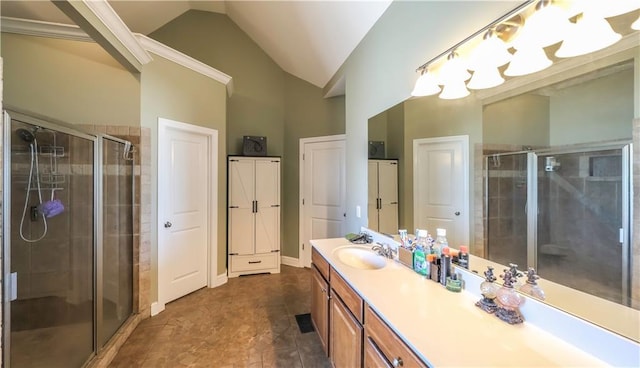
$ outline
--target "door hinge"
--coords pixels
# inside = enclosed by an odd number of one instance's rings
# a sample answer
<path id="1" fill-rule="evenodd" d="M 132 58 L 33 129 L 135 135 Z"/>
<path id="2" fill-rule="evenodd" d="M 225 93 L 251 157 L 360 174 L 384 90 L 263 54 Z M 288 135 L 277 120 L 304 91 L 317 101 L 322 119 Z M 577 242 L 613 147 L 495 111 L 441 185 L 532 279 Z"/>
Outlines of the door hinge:
<path id="1" fill-rule="evenodd" d="M 303 198 L 302 200 L 302 205 L 306 204 L 305 203 L 305 201 Z"/>
<path id="2" fill-rule="evenodd" d="M 12 272 L 10 275 L 10 284 L 9 301 L 13 301 L 17 299 L 17 272 Z"/>
<path id="3" fill-rule="evenodd" d="M 305 155 L 303 152 L 303 157 L 302 158 L 304 162 L 305 159 Z"/>
<path id="4" fill-rule="evenodd" d="M 622 244 L 624 244 L 624 228 L 620 228 L 619 231 L 619 242 Z"/>
<path id="5" fill-rule="evenodd" d="M 305 245 L 306 244 L 302 243 L 302 250 L 305 250 Z"/>

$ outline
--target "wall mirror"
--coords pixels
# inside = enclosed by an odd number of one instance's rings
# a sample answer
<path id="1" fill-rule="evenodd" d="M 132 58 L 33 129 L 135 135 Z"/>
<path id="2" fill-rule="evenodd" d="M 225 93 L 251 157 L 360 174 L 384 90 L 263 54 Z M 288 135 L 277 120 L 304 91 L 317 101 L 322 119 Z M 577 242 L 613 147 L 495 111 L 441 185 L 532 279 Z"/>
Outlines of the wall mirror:
<path id="1" fill-rule="evenodd" d="M 416 165 L 416 142 L 442 139 L 448 137 L 468 137 L 468 163 L 464 169 L 468 179 L 468 224 L 468 242 L 474 257 L 501 265 L 516 263 L 522 271 L 528 266 L 534 266 L 542 278 L 543 287 L 549 288 L 545 302 L 634 340 L 640 341 L 638 325 L 640 312 L 640 245 L 632 241 L 640 208 L 634 208 L 633 189 L 640 185 L 633 181 L 633 146 L 640 146 L 640 137 L 632 135 L 640 126 L 640 34 L 629 27 L 640 15 L 640 10 L 612 19 L 612 28 L 623 35 L 622 41 L 600 51 L 570 59 L 552 59 L 558 45 L 545 50 L 554 62 L 549 68 L 533 74 L 510 78 L 501 86 L 473 92 L 465 98 L 446 101 L 435 96 L 411 98 L 369 119 L 369 139 L 385 141 L 385 148 L 398 159 L 399 194 L 399 228 L 427 227 L 416 216 L 416 208 L 425 205 L 417 200 L 423 187 L 414 185 Z M 453 247 L 465 243 L 449 239 Z"/>

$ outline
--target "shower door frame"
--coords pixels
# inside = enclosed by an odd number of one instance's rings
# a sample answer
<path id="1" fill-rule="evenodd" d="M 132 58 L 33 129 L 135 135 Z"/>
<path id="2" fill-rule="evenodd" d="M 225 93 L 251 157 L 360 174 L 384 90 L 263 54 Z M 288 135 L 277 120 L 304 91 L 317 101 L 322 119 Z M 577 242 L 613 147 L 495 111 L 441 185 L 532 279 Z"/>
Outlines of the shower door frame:
<path id="1" fill-rule="evenodd" d="M 3 255 L 2 262 L 3 292 L 2 297 L 3 307 L 2 320 L 3 324 L 2 333 L 2 350 L 3 365 L 11 368 L 11 295 L 12 291 L 11 278 L 11 182 L 11 152 L 12 120 L 36 126 L 88 140 L 93 142 L 93 240 L 92 244 L 93 258 L 93 308 L 92 335 L 93 352 L 85 359 L 84 366 L 100 352 L 105 344 L 101 344 L 100 335 L 102 328 L 102 283 L 102 275 L 97 271 L 102 270 L 103 226 L 102 176 L 103 172 L 102 165 L 103 139 L 108 139 L 120 143 L 134 145 L 128 141 L 102 133 L 96 134 L 87 133 L 69 124 L 33 114 L 27 114 L 11 109 L 2 110 L 3 116 L 3 190 L 2 247 Z M 135 166 L 132 162 L 132 201 L 135 202 Z M 135 299 L 132 315 L 136 313 Z M 135 297 L 135 286 L 133 292 Z"/>
<path id="2" fill-rule="evenodd" d="M 633 175 L 633 161 L 631 155 L 633 151 L 633 143 L 628 140 L 618 140 L 614 141 L 592 144 L 579 144 L 560 147 L 509 152 L 485 155 L 485 161 L 484 175 L 485 179 L 484 194 L 485 216 L 487 220 L 484 229 L 488 229 L 489 208 L 488 204 L 489 184 L 489 166 L 488 161 L 490 157 L 508 155 L 527 154 L 527 203 L 526 207 L 527 227 L 527 266 L 537 268 L 538 198 L 538 157 L 543 156 L 607 150 L 620 150 L 622 163 L 621 187 L 622 195 L 622 224 L 620 238 L 622 257 L 621 261 L 622 279 L 622 304 L 628 306 L 630 302 L 631 279 L 630 275 L 631 269 L 631 239 L 633 239 L 633 228 L 630 223 L 633 216 L 633 185 L 632 181 Z M 485 237 L 485 259 L 489 254 L 489 238 L 488 233 Z"/>

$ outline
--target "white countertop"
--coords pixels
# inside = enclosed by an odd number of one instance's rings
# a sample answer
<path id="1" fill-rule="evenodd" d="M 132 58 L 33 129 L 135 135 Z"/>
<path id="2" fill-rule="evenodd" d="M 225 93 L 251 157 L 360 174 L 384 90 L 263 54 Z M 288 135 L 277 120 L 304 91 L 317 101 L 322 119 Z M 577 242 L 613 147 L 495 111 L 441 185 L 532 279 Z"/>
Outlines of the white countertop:
<path id="1" fill-rule="evenodd" d="M 440 284 L 423 278 L 408 268 L 388 259 L 385 268 L 374 270 L 363 270 L 349 266 L 339 261 L 332 251 L 336 248 L 350 244 L 345 238 L 311 240 L 312 244 L 329 263 L 425 362 L 434 367 L 451 366 L 501 366 L 520 367 L 529 366 L 542 367 L 565 366 L 606 366 L 606 362 L 531 324 L 510 325 L 474 306 L 478 298 L 468 292 L 456 293 L 448 291 Z"/>

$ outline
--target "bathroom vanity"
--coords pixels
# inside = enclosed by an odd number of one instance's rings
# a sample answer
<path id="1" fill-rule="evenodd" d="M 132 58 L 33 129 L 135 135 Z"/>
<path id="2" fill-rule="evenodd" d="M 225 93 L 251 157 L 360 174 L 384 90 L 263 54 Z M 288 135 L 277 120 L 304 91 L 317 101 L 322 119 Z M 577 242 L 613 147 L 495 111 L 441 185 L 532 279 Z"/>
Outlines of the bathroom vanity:
<path id="1" fill-rule="evenodd" d="M 392 260 L 381 257 L 367 249 L 368 245 L 355 245 L 342 238 L 311 240 L 313 247 L 312 318 L 328 355 L 336 367 L 369 366 L 556 366 L 602 366 L 615 365 L 636 366 L 640 365 L 640 348 L 638 344 L 571 316 L 547 306 L 540 307 L 554 310 L 538 312 L 546 319 L 553 319 L 557 327 L 571 329 L 598 349 L 585 349 L 585 345 L 559 336 L 533 322 L 536 318 L 519 325 L 510 325 L 474 306 L 479 297 L 477 290 L 480 278 L 467 273 L 465 290 L 460 293 L 449 292 L 442 285 L 423 278 L 408 268 Z M 621 358 L 611 358 L 597 350 L 617 349 Z M 350 354 L 344 355 L 345 349 L 349 349 Z"/>

